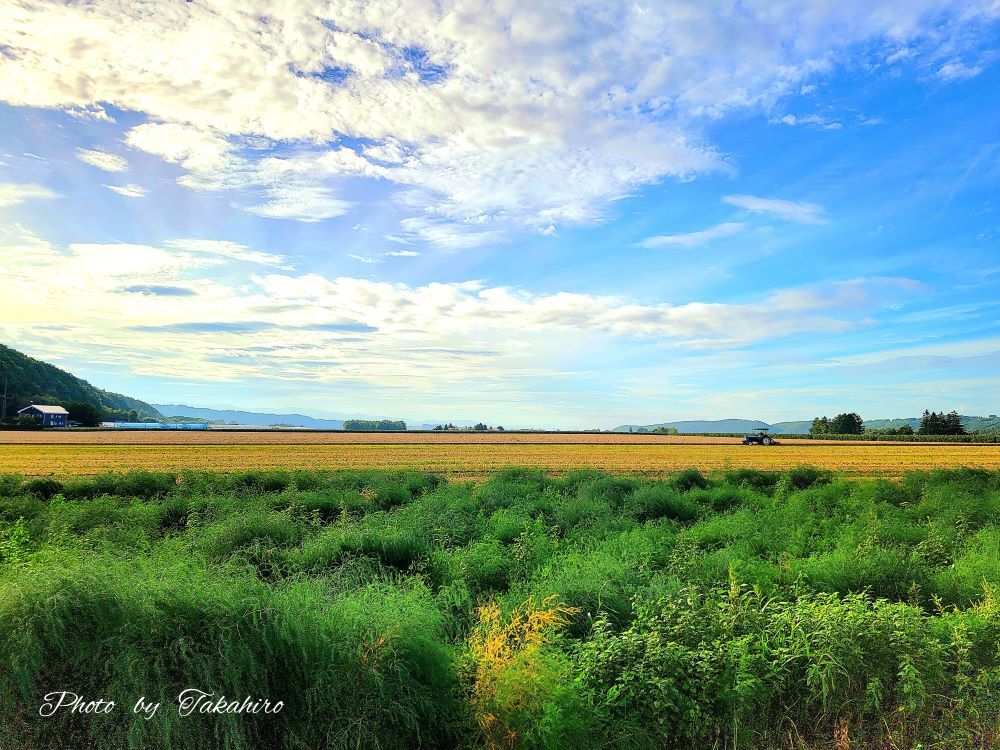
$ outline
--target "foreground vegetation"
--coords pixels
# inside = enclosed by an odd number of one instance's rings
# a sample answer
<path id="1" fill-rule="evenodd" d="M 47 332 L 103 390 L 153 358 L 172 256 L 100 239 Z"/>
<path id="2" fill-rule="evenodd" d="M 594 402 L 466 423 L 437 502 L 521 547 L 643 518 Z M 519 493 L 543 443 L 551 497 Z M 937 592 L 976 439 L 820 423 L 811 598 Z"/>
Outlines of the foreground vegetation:
<path id="1" fill-rule="evenodd" d="M 480 483 L 452 483 L 417 471 L 273 472 L 108 475 L 67 480 L 0 478 L 0 748 L 340 748 L 477 747 L 742 748 L 987 748 L 1000 734 L 1000 472 L 970 469 L 908 474 L 899 481 L 839 479 L 819 469 L 798 468 L 781 474 L 742 469 L 711 476 L 687 470 L 656 481 L 579 470 L 554 479 L 537 470 L 507 469 Z M 191 686 L 237 699 L 247 695 L 286 703 L 280 715 L 177 715 L 174 696 Z M 109 715 L 37 715 L 43 695 L 55 689 L 118 702 Z M 140 696 L 164 703 L 150 721 L 130 709 Z"/>

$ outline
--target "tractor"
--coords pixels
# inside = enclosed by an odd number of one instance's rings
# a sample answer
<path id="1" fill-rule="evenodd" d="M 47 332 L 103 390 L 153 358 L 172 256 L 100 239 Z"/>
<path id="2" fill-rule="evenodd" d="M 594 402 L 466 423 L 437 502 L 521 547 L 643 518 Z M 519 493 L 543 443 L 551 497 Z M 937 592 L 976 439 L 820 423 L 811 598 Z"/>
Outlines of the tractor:
<path id="1" fill-rule="evenodd" d="M 776 442 L 768 433 L 769 428 L 763 427 L 765 428 L 758 428 L 754 434 L 745 435 L 742 442 L 743 445 L 755 445 L 770 446 L 776 444 Z"/>

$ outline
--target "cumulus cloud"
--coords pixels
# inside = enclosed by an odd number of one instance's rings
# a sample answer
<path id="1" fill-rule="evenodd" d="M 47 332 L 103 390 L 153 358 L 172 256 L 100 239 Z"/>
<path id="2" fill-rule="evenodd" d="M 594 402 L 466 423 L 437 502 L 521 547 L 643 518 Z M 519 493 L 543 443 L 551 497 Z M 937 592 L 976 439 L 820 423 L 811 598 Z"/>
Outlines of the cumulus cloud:
<path id="1" fill-rule="evenodd" d="M 703 230 L 671 235 L 658 235 L 647 238 L 640 243 L 641 247 L 651 248 L 674 247 L 688 248 L 695 247 L 710 243 L 718 239 L 732 236 L 747 230 L 747 224 L 740 222 L 725 222 Z"/>
<path id="2" fill-rule="evenodd" d="M 439 383 L 498 376 L 511 380 L 554 372 L 567 352 L 617 352 L 630 345 L 667 347 L 693 352 L 728 350 L 797 335 L 834 334 L 870 324 L 872 316 L 885 306 L 919 296 L 924 290 L 907 279 L 871 278 L 764 292 L 757 298 L 733 304 L 699 300 L 670 302 L 611 295 L 536 291 L 473 280 L 444 283 L 406 284 L 346 276 L 334 277 L 266 265 L 249 269 L 243 264 L 257 255 L 237 243 L 200 239 L 176 240 L 161 245 L 76 243 L 60 248 L 16 224 L 0 227 L 0 267 L 5 285 L 16 286 L 24 294 L 0 299 L 0 319 L 6 332 L 52 346 L 71 328 L 75 344 L 114 359 L 123 371 L 187 378 L 194 371 L 204 380 L 260 378 L 324 380 L 357 379 L 373 386 L 438 387 Z M 48 283 L 52 266 L 90 292 L 67 306 L 60 289 Z M 428 352 L 455 351 L 455 357 L 433 356 Z"/>
<path id="3" fill-rule="evenodd" d="M 518 3 L 336 0 L 281 4 L 263 2 L 132 3 L 110 0 L 68 5 L 26 0 L 0 6 L 0 100 L 18 106 L 58 108 L 81 116 L 106 117 L 105 104 L 146 118 L 125 135 L 127 144 L 182 167 L 181 184 L 195 190 L 241 190 L 241 208 L 273 219 L 322 220 L 351 211 L 343 183 L 356 178 L 384 181 L 398 189 L 397 198 L 422 225 L 401 231 L 407 240 L 456 248 L 501 241 L 513 232 L 601 221 L 613 202 L 663 178 L 686 179 L 728 166 L 703 135 L 702 121 L 738 109 L 770 111 L 782 97 L 809 90 L 811 78 L 850 56 L 888 41 L 894 49 L 920 50 L 926 38 L 939 47 L 959 45 L 964 31 L 997 14 L 995 0 L 848 0 L 836 3 L 754 1 L 724 8 L 690 2 Z M 939 75 L 955 77 L 965 72 L 946 63 Z"/>
<path id="4" fill-rule="evenodd" d="M 58 198 L 57 194 L 44 186 L 32 183 L 0 183 L 0 208 L 17 205 L 28 200 L 40 200 Z"/>
<path id="5" fill-rule="evenodd" d="M 820 204 L 802 201 L 793 201 L 748 195 L 728 195 L 723 198 L 724 203 L 755 213 L 770 215 L 787 221 L 806 224 L 816 224 L 825 222 L 824 209 Z"/>
<path id="6" fill-rule="evenodd" d="M 128 164 L 125 159 L 117 155 L 98 149 L 77 148 L 77 158 L 86 163 L 108 172 L 121 172 L 128 170 Z"/>

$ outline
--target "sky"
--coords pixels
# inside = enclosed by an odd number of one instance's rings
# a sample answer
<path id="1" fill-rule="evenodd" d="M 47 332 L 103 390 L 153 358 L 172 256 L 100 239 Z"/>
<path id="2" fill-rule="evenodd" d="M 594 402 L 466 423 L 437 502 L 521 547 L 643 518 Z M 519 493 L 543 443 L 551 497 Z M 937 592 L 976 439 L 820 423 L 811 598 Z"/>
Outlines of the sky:
<path id="1" fill-rule="evenodd" d="M 522 0 L 268 0 L 38 2 L 11 0 L 0 13 L 0 341 L 107 388 L 156 403 L 329 415 L 362 413 L 431 421 L 469 419 L 510 426 L 601 428 L 693 418 L 803 419 L 852 410 L 869 419 L 918 415 L 924 408 L 985 415 L 1000 413 L 1000 5 L 999 0 L 786 0 L 533 3 Z"/>

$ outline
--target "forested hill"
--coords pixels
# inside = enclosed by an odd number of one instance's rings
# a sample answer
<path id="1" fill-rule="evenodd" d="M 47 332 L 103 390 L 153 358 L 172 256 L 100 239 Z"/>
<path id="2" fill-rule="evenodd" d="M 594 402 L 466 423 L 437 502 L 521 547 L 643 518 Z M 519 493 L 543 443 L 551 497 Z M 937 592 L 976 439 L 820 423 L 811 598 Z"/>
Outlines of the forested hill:
<path id="1" fill-rule="evenodd" d="M 81 379 L 57 367 L 33 358 L 0 343 L 0 396 L 3 391 L 3 381 L 6 376 L 8 398 L 6 418 L 11 418 L 19 409 L 33 403 L 66 405 L 72 403 L 84 403 L 94 406 L 106 417 L 126 417 L 133 409 L 141 417 L 162 418 L 161 414 L 149 404 L 143 401 L 100 389 Z"/>

